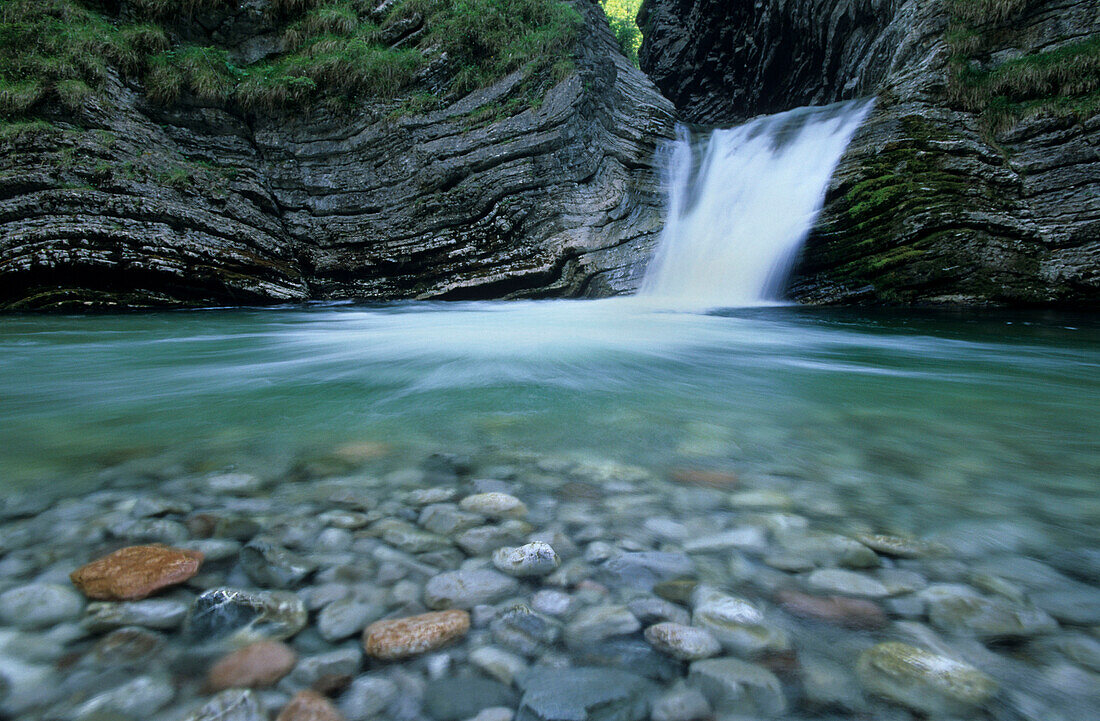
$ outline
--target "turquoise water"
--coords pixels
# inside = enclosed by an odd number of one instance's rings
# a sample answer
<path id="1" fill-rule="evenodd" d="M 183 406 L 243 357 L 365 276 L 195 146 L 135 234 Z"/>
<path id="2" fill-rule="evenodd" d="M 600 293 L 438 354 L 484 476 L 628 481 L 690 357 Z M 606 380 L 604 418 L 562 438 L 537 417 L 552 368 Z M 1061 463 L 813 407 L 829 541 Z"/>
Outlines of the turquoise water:
<path id="1" fill-rule="evenodd" d="M 836 514 L 894 532 L 928 534 L 962 521 L 1007 520 L 1041 534 L 1052 547 L 1097 545 L 1100 529 L 1100 324 L 1093 318 L 1054 314 L 1028 315 L 757 308 L 705 313 L 656 309 L 633 300 L 583 302 L 351 305 L 69 317 L 15 315 L 0 322 L 0 470 L 4 490 L 77 494 L 106 483 L 153 484 L 177 474 L 232 468 L 278 477 L 311 462 L 363 451 L 384 471 L 434 451 L 466 453 L 483 459 L 520 453 L 605 459 L 658 469 L 685 466 L 728 469 L 748 478 L 770 478 L 836 507 Z"/>

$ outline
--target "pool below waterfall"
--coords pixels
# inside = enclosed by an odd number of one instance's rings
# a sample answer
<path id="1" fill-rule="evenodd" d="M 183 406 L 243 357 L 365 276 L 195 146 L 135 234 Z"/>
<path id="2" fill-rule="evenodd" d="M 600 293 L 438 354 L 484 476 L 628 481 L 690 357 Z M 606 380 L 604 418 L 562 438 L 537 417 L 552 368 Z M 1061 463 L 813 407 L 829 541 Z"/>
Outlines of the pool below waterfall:
<path id="1" fill-rule="evenodd" d="M 596 301 L 321 306 L 109 315 L 9 317 L 0 323 L 0 673 L 8 679 L 0 707 L 9 718 L 184 718 L 204 711 L 216 689 L 241 685 L 217 660 L 257 639 L 284 643 L 294 657 L 272 682 L 220 693 L 221 703 L 277 711 L 295 692 L 312 687 L 329 696 L 347 719 L 568 719 L 570 712 L 687 721 L 717 714 L 731 718 L 1089 718 L 1100 704 L 1100 323 L 1093 317 L 1060 314 L 805 309 L 780 305 L 726 310 L 677 310 L 648 303 L 645 297 Z M 162 543 L 206 555 L 197 575 L 154 596 L 130 603 L 88 603 L 71 588 L 69 572 L 123 545 Z M 363 628 L 386 619 L 449 609 L 469 611 L 469 629 L 419 655 L 387 657 L 364 647 Z M 537 556 L 530 543 L 547 543 L 553 557 Z"/>

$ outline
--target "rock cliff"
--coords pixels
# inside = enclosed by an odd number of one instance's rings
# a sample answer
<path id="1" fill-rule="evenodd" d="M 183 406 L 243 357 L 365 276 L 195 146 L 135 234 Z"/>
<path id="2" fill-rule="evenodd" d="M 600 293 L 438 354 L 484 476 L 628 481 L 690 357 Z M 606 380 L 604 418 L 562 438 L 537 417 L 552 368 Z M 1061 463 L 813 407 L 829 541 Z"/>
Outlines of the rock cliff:
<path id="1" fill-rule="evenodd" d="M 826 205 L 792 278 L 790 294 L 801 302 L 1061 304 L 1100 304 L 1100 14 L 1097 0 L 646 0 L 641 15 L 645 37 L 640 56 L 642 65 L 687 121 L 726 124 L 759 114 L 858 97 L 878 97 L 876 108 L 855 138 L 829 188 Z"/>
<path id="2" fill-rule="evenodd" d="M 439 96 L 441 69 L 430 63 L 411 87 L 392 98 L 362 100 L 336 109 L 320 102 L 299 111 L 250 110 L 206 99 L 198 88 L 169 103 L 152 103 L 147 86 L 108 66 L 101 91 L 74 104 L 47 106 L 48 121 L 13 126 L 0 135 L 0 308 L 19 309 L 273 303 L 320 299 L 481 298 L 609 295 L 632 287 L 659 228 L 661 200 L 650 160 L 657 144 L 671 134 L 673 107 L 619 52 L 601 11 L 592 0 L 574 0 L 581 17 L 569 74 L 528 104 L 529 79 L 519 70 L 471 94 L 453 94 L 427 111 L 407 110 L 417 98 Z M 277 45 L 269 21 L 270 0 L 254 0 L 225 8 L 179 16 L 173 34 L 222 44 L 237 64 L 271 53 Z M 421 31 L 415 20 L 394 25 L 389 43 L 400 50 Z"/>

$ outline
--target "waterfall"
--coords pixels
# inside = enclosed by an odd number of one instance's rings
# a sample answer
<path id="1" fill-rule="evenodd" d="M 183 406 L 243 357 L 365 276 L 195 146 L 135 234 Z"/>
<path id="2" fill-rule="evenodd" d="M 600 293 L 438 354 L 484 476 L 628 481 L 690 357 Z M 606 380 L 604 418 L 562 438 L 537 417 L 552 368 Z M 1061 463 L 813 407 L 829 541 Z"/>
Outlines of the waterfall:
<path id="1" fill-rule="evenodd" d="M 742 126 L 699 133 L 680 125 L 666 171 L 669 197 L 669 217 L 643 282 L 641 295 L 673 303 L 711 307 L 752 305 L 778 300 L 799 249 L 822 206 L 829 179 L 859 125 L 871 108 L 870 100 L 810 108 L 802 108 L 753 120 Z"/>

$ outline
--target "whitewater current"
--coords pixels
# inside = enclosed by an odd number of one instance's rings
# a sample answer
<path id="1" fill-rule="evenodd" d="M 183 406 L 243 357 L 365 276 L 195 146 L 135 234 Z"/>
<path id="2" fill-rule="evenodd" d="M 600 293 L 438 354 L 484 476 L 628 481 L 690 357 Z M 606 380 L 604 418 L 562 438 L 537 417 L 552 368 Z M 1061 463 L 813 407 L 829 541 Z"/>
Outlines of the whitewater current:
<path id="1" fill-rule="evenodd" d="M 871 101 L 853 101 L 822 107 L 801 108 L 754 120 L 735 128 L 694 131 L 682 124 L 668 155 L 666 182 L 668 190 L 668 218 L 639 295 L 665 304 L 711 307 L 749 306 L 778 301 L 795 258 L 822 207 L 830 179 L 852 137 L 872 107 Z"/>

